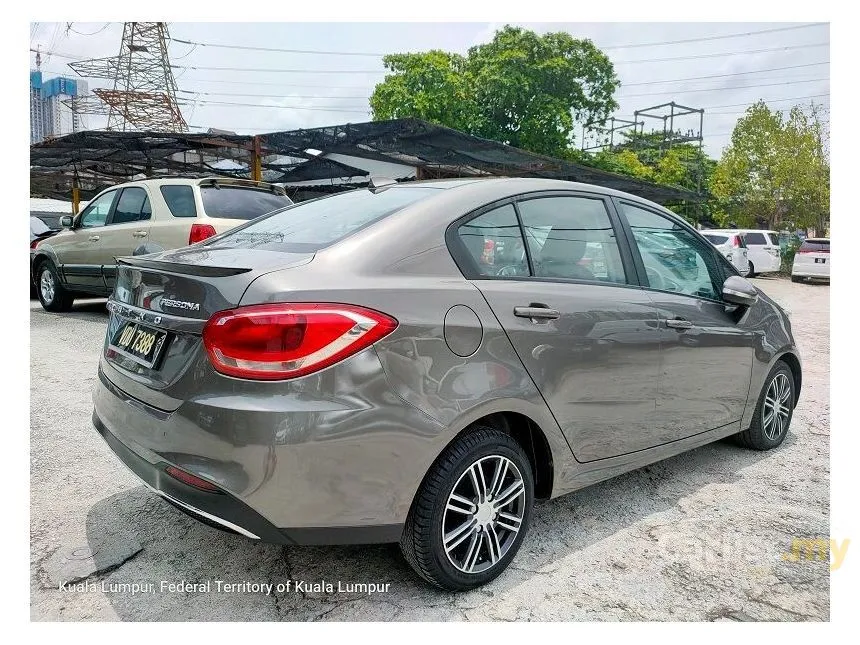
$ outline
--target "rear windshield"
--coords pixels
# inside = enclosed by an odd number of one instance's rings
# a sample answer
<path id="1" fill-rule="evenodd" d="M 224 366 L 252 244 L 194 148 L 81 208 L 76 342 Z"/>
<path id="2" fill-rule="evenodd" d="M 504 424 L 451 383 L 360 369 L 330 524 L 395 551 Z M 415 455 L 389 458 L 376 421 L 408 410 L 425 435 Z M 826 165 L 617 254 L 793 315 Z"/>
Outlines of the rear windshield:
<path id="1" fill-rule="evenodd" d="M 374 193 L 369 190 L 360 189 L 297 204 L 213 239 L 211 246 L 216 247 L 247 248 L 297 253 L 315 251 L 339 241 L 359 230 L 419 200 L 438 193 L 438 189 L 427 187 L 394 187 Z"/>
<path id="2" fill-rule="evenodd" d="M 293 203 L 287 196 L 256 188 L 231 186 L 201 186 L 201 192 L 204 210 L 207 216 L 214 218 L 237 219 L 250 220 Z"/>
<path id="3" fill-rule="evenodd" d="M 728 236 L 723 235 L 709 234 L 705 234 L 704 237 L 708 240 L 715 245 L 722 245 L 728 241 Z"/>
<path id="4" fill-rule="evenodd" d="M 825 252 L 829 253 L 829 240 L 817 240 L 813 241 L 807 240 L 800 245 L 799 252 Z"/>
<path id="5" fill-rule="evenodd" d="M 759 232 L 751 232 L 749 233 L 745 233 L 743 237 L 746 244 L 761 245 L 765 245 L 769 243 L 764 234 Z"/>

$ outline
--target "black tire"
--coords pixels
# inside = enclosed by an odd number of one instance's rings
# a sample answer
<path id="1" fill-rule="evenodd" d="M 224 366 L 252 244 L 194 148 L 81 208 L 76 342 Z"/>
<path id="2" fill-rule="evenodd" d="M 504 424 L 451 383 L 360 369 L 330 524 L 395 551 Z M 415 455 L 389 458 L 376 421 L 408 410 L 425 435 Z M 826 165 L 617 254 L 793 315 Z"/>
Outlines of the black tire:
<path id="1" fill-rule="evenodd" d="M 65 312 L 70 310 L 74 300 L 74 296 L 65 289 L 60 282 L 57 273 L 56 268 L 50 260 L 46 260 L 38 266 L 36 273 L 36 287 L 40 303 L 45 310 L 51 312 Z M 49 298 L 43 291 L 42 281 L 42 277 L 46 272 L 49 273 L 54 285 L 54 289 L 53 296 Z"/>
<path id="2" fill-rule="evenodd" d="M 450 591 L 464 591 L 484 585 L 502 573 L 515 556 L 527 532 L 532 512 L 534 490 L 533 475 L 529 460 L 522 448 L 510 435 L 491 427 L 481 426 L 458 439 L 445 450 L 427 474 L 413 502 L 400 543 L 401 550 L 406 560 L 421 577 L 432 584 Z M 506 533 L 509 545 L 504 547 L 496 532 L 495 524 L 484 533 L 475 529 L 464 532 L 475 537 L 464 542 L 464 548 L 471 552 L 471 541 L 476 539 L 478 557 L 484 549 L 485 556 L 476 558 L 472 566 L 489 566 L 485 570 L 475 573 L 466 573 L 452 563 L 444 548 L 443 537 L 446 505 L 455 487 L 469 480 L 461 480 L 472 466 L 484 458 L 506 458 L 515 466 L 518 473 L 510 472 L 516 484 L 516 473 L 521 476 L 524 492 L 522 499 L 511 503 L 522 504 L 522 517 L 518 534 Z M 490 529 L 493 536 L 497 554 L 507 549 L 494 565 L 489 557 Z M 486 473 L 493 462 L 487 459 L 486 466 L 478 465 Z M 466 522 L 479 520 L 479 512 L 475 512 Z M 499 490 L 506 486 L 514 486 L 500 483 Z M 487 546 L 482 542 L 486 534 Z"/>
<path id="3" fill-rule="evenodd" d="M 747 278 L 751 278 L 755 277 L 755 268 L 753 263 L 749 261 L 749 267 L 748 271 Z"/>
<path id="4" fill-rule="evenodd" d="M 739 444 L 750 449 L 761 450 L 769 450 L 775 448 L 781 444 L 787 435 L 793 415 L 796 399 L 795 383 L 792 371 L 786 363 L 780 360 L 774 366 L 765 381 L 757 403 L 749 429 L 736 435 Z M 778 378 L 781 383 L 786 383 L 788 388 L 788 397 L 785 402 L 788 408 L 787 418 L 782 421 L 778 432 L 771 426 L 769 435 L 765 419 L 765 401 L 771 391 L 771 386 Z M 787 378 L 787 382 L 783 378 Z"/>
<path id="5" fill-rule="evenodd" d="M 793 283 L 797 283 L 802 281 L 803 280 L 801 277 L 795 276 L 791 276 L 791 280 Z"/>

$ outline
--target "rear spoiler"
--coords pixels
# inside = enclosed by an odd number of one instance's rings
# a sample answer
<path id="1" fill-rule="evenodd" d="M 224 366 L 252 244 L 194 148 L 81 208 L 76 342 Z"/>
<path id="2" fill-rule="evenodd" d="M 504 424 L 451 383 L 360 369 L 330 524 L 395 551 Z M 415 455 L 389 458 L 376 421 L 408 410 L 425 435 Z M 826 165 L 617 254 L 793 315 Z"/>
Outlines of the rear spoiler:
<path id="1" fill-rule="evenodd" d="M 220 177 L 203 178 L 199 182 L 199 186 L 211 186 L 217 188 L 221 186 L 237 186 L 249 188 L 256 188 L 269 191 L 275 194 L 286 195 L 285 189 L 276 185 L 264 182 L 240 178 Z"/>
<path id="2" fill-rule="evenodd" d="M 117 258 L 117 264 L 121 266 L 128 266 L 145 270 L 152 270 L 183 275 L 189 275 L 201 277 L 227 277 L 249 272 L 254 269 L 248 268 L 224 267 L 195 264 L 186 264 L 131 257 Z"/>

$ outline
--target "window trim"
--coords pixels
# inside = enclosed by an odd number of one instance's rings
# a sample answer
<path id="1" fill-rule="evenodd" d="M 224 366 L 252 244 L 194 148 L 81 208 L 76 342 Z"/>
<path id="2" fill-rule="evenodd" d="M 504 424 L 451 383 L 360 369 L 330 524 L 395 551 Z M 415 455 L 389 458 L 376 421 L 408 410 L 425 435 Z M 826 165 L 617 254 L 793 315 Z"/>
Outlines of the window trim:
<path id="1" fill-rule="evenodd" d="M 445 240 L 450 254 L 458 268 L 467 280 L 492 280 L 533 281 L 566 284 L 576 284 L 640 288 L 633 257 L 626 234 L 611 199 L 611 195 L 603 193 L 569 190 L 545 190 L 517 194 L 489 202 L 451 222 L 446 229 Z M 531 257 L 518 203 L 532 200 L 551 197 L 583 198 L 602 201 L 615 236 L 625 276 L 625 282 L 619 282 L 540 276 L 535 276 Z M 491 210 L 502 207 L 508 204 L 513 204 L 526 253 L 529 271 L 529 276 L 489 276 L 481 274 L 474 260 L 459 237 L 458 231 L 459 227 Z"/>
<path id="2" fill-rule="evenodd" d="M 664 211 L 655 209 L 652 205 L 621 197 L 611 196 L 625 231 L 628 244 L 633 254 L 639 282 L 642 289 L 655 292 L 687 297 L 707 302 L 713 302 L 725 305 L 726 303 L 722 298 L 722 284 L 717 288 L 719 299 L 714 299 L 687 293 L 658 289 L 651 287 L 648 281 L 640 251 L 633 235 L 632 228 L 621 206 L 625 204 L 644 210 L 680 226 L 693 234 L 694 239 L 698 239 L 703 247 L 703 253 L 711 255 L 714 260 L 720 276 L 725 283 L 726 276 L 724 270 L 720 270 L 721 266 L 725 269 L 720 260 L 726 264 L 730 264 L 703 235 L 682 218 L 668 210 Z"/>
<path id="3" fill-rule="evenodd" d="M 137 189 L 143 190 L 145 197 L 144 203 L 149 200 L 151 209 L 151 201 L 149 198 L 149 194 L 144 186 L 136 185 L 138 186 L 126 186 L 116 191 L 119 195 L 115 198 L 108 215 L 105 226 L 108 226 L 124 224 L 135 224 L 144 221 L 149 221 L 151 218 L 151 212 L 150 217 L 146 220 L 139 219 L 126 222 L 114 222 L 115 213 L 122 195 L 128 190 Z M 141 207 L 142 209 L 143 204 L 142 202 Z"/>

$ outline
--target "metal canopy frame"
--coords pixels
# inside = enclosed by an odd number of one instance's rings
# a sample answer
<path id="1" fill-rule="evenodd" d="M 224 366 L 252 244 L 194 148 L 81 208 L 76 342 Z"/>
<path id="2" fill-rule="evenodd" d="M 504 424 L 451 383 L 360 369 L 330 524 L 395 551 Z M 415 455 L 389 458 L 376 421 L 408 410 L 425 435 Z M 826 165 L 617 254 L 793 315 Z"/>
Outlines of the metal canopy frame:
<path id="1" fill-rule="evenodd" d="M 418 177 L 499 176 L 542 177 L 584 182 L 628 192 L 659 203 L 700 202 L 704 196 L 684 189 L 660 185 L 523 150 L 416 119 L 398 119 L 269 133 L 256 136 L 151 132 L 91 131 L 71 134 L 31 146 L 31 195 L 68 199 L 76 183 L 81 199 L 88 199 L 104 188 L 139 176 L 204 175 L 243 177 L 275 183 L 320 180 L 324 185 L 304 188 L 308 191 L 342 190 L 345 178 L 353 188 L 367 184 L 368 171 L 324 157 L 325 153 L 337 153 L 353 157 L 416 166 Z"/>

